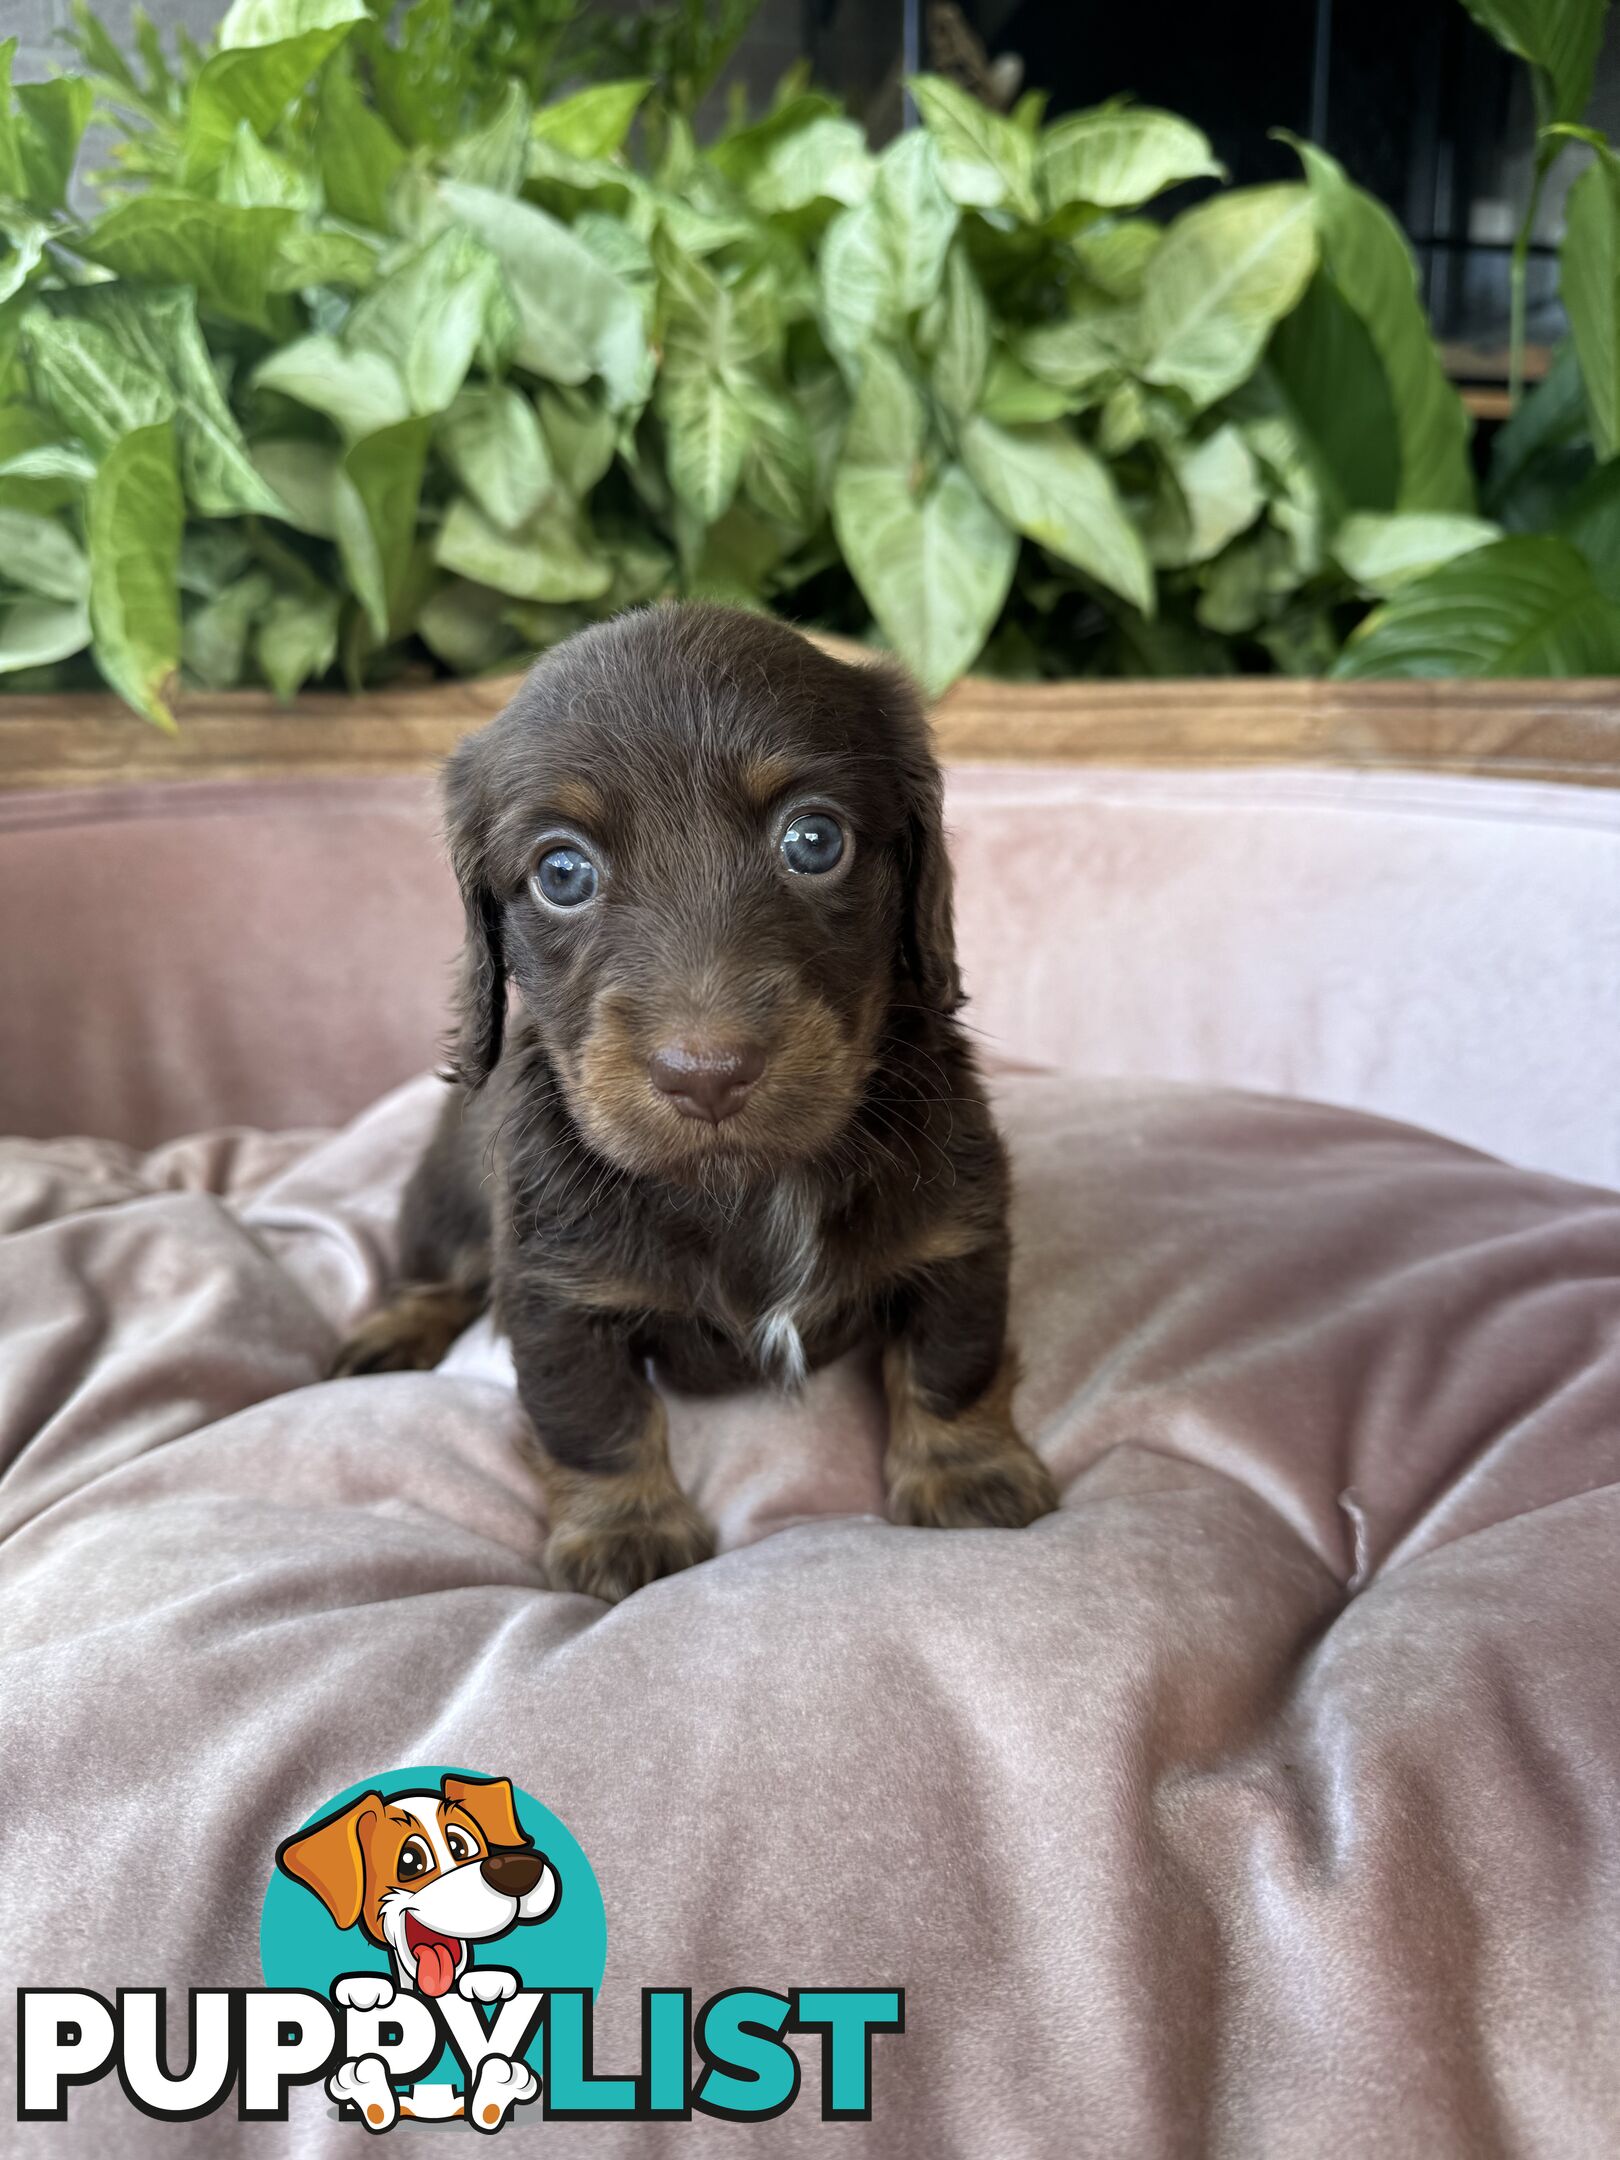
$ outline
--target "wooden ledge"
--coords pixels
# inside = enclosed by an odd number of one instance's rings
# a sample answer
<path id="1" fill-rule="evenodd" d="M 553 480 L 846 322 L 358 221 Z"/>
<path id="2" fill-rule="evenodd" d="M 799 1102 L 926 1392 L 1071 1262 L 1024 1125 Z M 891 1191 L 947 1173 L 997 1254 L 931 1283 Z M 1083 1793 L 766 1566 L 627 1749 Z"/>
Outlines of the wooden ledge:
<path id="1" fill-rule="evenodd" d="M 1274 678 L 1023 684 L 967 678 L 935 708 L 937 746 L 946 760 L 1194 769 L 1279 765 L 1408 769 L 1620 788 L 1620 680 L 1331 683 Z M 33 790 L 164 781 L 395 775 L 428 770 L 507 701 L 519 676 L 393 688 L 356 698 L 322 692 L 281 707 L 266 693 L 191 694 L 179 702 L 179 736 L 161 736 L 110 695 L 0 696 L 0 788 Z M 861 649 L 828 639 L 846 655 Z"/>

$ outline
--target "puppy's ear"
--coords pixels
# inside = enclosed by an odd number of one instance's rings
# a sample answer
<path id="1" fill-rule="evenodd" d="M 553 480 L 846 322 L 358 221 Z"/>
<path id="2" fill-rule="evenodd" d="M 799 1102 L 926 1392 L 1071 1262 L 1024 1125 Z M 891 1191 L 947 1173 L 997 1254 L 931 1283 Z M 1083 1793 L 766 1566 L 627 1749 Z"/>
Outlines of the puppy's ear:
<path id="1" fill-rule="evenodd" d="M 952 875 L 943 829 L 943 779 L 933 752 L 925 710 L 910 682 L 896 671 L 881 670 L 880 694 L 895 736 L 907 804 L 907 823 L 902 853 L 906 884 L 902 930 L 902 959 L 925 1004 L 944 1015 L 956 1012 L 965 1000 L 955 952 L 952 900 Z"/>
<path id="2" fill-rule="evenodd" d="M 487 1780 L 446 1776 L 441 1784 L 444 1802 L 457 1804 L 476 1823 L 488 1847 L 521 1847 L 533 1842 L 517 1822 L 512 1784 L 505 1778 Z"/>
<path id="3" fill-rule="evenodd" d="M 369 1792 L 340 1812 L 287 1839 L 277 1850 L 277 1864 L 293 1879 L 315 1893 L 340 1929 L 351 1928 L 360 1916 L 364 1899 L 365 1867 L 362 1832 L 382 1816 L 383 1804 L 380 1794 Z"/>
<path id="4" fill-rule="evenodd" d="M 501 1056 L 506 1014 L 506 973 L 500 907 L 486 868 L 486 793 L 483 783 L 483 741 L 475 736 L 460 745 L 447 764 L 444 786 L 449 849 L 465 912 L 465 933 L 455 1000 L 457 1022 L 447 1049 L 448 1076 L 474 1092 L 484 1084 Z"/>

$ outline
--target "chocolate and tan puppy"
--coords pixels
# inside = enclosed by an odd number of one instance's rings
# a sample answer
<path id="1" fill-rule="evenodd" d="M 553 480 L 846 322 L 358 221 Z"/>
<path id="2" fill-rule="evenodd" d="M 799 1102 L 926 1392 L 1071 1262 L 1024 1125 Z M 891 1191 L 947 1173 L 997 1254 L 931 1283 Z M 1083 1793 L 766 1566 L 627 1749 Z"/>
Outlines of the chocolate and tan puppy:
<path id="1" fill-rule="evenodd" d="M 403 1201 L 403 1283 L 342 1350 L 340 1372 L 431 1366 L 487 1302 L 512 1342 L 520 1397 L 534 1427 L 551 1525 L 545 1558 L 553 1582 L 612 1600 L 712 1552 L 710 1529 L 674 1480 L 648 1361 L 677 1388 L 713 1393 L 767 1381 L 789 1388 L 864 1337 L 881 1337 L 891 1428 L 885 1467 L 893 1515 L 907 1524 L 1022 1526 L 1057 1504 L 1052 1480 L 1011 1422 L 1006 1164 L 962 1030 L 938 772 L 917 695 L 896 669 L 842 664 L 777 622 L 694 604 L 636 612 L 575 636 L 543 658 L 507 709 L 449 761 L 447 825 L 468 924 L 451 1099 Z"/>

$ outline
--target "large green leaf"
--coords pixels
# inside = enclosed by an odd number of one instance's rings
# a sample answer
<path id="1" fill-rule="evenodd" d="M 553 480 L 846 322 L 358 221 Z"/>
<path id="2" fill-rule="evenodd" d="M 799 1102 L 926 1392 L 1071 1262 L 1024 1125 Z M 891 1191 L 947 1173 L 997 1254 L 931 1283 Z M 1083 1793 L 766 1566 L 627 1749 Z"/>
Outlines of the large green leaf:
<path id="1" fill-rule="evenodd" d="M 19 42 L 15 35 L 0 41 L 0 196 L 16 201 L 23 200 L 26 188 L 23 155 L 13 108 L 12 72 Z"/>
<path id="2" fill-rule="evenodd" d="M 59 602 L 29 599 L 0 605 L 0 675 L 47 666 L 79 652 L 91 641 L 89 610 L 83 602 Z"/>
<path id="3" fill-rule="evenodd" d="M 750 423 L 736 392 L 722 376 L 695 370 L 666 371 L 658 386 L 657 408 L 664 425 L 669 477 L 678 497 L 705 523 L 717 522 L 735 494 L 750 436 Z"/>
<path id="4" fill-rule="evenodd" d="M 21 164 L 24 198 L 37 209 L 55 209 L 64 205 L 84 130 L 89 120 L 94 94 L 88 79 L 66 73 L 46 82 L 19 85 L 15 92 L 17 108 L 17 143 Z"/>
<path id="5" fill-rule="evenodd" d="M 270 602 L 259 623 L 253 646 L 259 665 L 277 697 L 290 700 L 307 680 L 326 674 L 336 658 L 341 602 L 338 594 L 316 591 L 281 594 Z"/>
<path id="6" fill-rule="evenodd" d="M 410 401 L 397 368 L 377 351 L 351 349 L 330 336 L 318 334 L 298 340 L 269 355 L 253 377 L 259 388 L 275 390 L 330 416 L 350 439 L 358 439 L 402 421 L 410 416 Z"/>
<path id="7" fill-rule="evenodd" d="M 579 501 L 586 497 L 612 466 L 618 431 L 616 417 L 585 391 L 547 387 L 539 397 L 539 419 L 551 463 L 569 494 Z"/>
<path id="8" fill-rule="evenodd" d="M 1149 526 L 1147 542 L 1153 561 L 1167 567 L 1182 567 L 1207 562 L 1256 521 L 1265 500 L 1255 457 L 1238 426 L 1227 424 L 1196 443 L 1179 441 L 1166 447 L 1166 482 Z"/>
<path id="9" fill-rule="evenodd" d="M 992 328 L 989 308 L 965 250 L 958 243 L 950 252 L 943 291 L 929 307 L 934 319 L 927 347 L 933 386 L 944 408 L 957 420 L 965 419 L 978 405 L 990 361 Z"/>
<path id="10" fill-rule="evenodd" d="M 320 194 L 313 174 L 268 149 L 246 121 L 239 122 L 213 182 L 213 192 L 220 201 L 238 205 L 282 207 L 305 213 L 317 209 Z"/>
<path id="11" fill-rule="evenodd" d="M 1133 207 L 1182 182 L 1205 177 L 1220 178 L 1224 173 L 1202 131 L 1174 115 L 1150 108 L 1125 105 L 1084 112 L 1059 120 L 1040 138 L 1039 182 L 1049 210 L 1057 210 L 1074 202 L 1109 209 Z"/>
<path id="12" fill-rule="evenodd" d="M 266 571 L 251 570 L 192 611 L 183 624 L 182 657 L 187 674 L 212 689 L 228 689 L 240 682 L 252 627 L 274 595 L 274 585 Z"/>
<path id="13" fill-rule="evenodd" d="M 1572 491 L 1584 482 L 1595 466 L 1582 378 L 1573 343 L 1566 340 L 1555 353 L 1545 380 L 1525 396 L 1510 419 L 1499 429 L 1491 446 L 1491 462 L 1482 506 L 1509 531 L 1541 531 L 1553 526 Z"/>
<path id="14" fill-rule="evenodd" d="M 822 114 L 772 141 L 745 179 L 746 193 L 753 207 L 768 216 L 794 212 L 820 200 L 854 205 L 870 194 L 875 168 L 862 128 L 850 118 Z"/>
<path id="15" fill-rule="evenodd" d="M 834 218 L 824 236 L 818 264 L 819 310 L 829 343 L 851 370 L 857 372 L 872 337 L 895 335 L 907 314 L 926 305 L 938 290 L 959 212 L 941 183 L 937 147 L 925 129 L 904 132 L 880 157 L 871 195 Z"/>
<path id="16" fill-rule="evenodd" d="M 205 62 L 192 88 L 186 115 L 183 170 L 188 183 L 195 185 L 220 163 L 240 122 L 246 122 L 261 139 L 271 132 L 291 104 L 357 24 L 369 19 L 364 0 L 237 0 L 220 26 L 218 50 Z"/>
<path id="17" fill-rule="evenodd" d="M 1365 325 L 1331 279 L 1319 269 L 1297 307 L 1277 327 L 1268 350 L 1260 394 L 1269 388 L 1279 396 L 1322 485 L 1337 507 L 1387 511 L 1395 507 L 1401 479 L 1401 443 L 1391 384 Z M 1247 384 L 1238 394 L 1240 400 L 1258 394 Z"/>
<path id="18" fill-rule="evenodd" d="M 252 463 L 239 428 L 218 382 L 197 319 L 194 295 L 184 287 L 140 290 L 117 283 L 87 287 L 73 297 L 77 310 L 109 332 L 128 359 L 168 386 L 173 398 L 182 477 L 188 500 L 207 517 L 279 511 L 279 502 Z"/>
<path id="19" fill-rule="evenodd" d="M 83 601 L 88 594 L 89 568 L 82 551 L 65 526 L 52 518 L 0 505 L 0 574 L 6 582 L 50 600 Z"/>
<path id="20" fill-rule="evenodd" d="M 623 144 L 636 115 L 653 85 L 648 77 L 594 84 L 547 106 L 533 116 L 532 129 L 534 137 L 582 160 L 610 158 Z"/>
<path id="21" fill-rule="evenodd" d="M 43 260 L 46 243 L 50 236 L 49 228 L 43 221 L 31 218 L 8 218 L 4 226 L 0 226 L 0 244 L 7 250 L 0 258 L 0 305 L 10 299 L 35 277 Z"/>
<path id="22" fill-rule="evenodd" d="M 968 470 L 989 503 L 1012 527 L 1079 568 L 1147 614 L 1155 609 L 1154 575 L 1140 537 L 1121 504 L 1108 468 L 1060 421 L 1024 428 L 1005 428 L 978 417 L 962 428 L 961 449 Z"/>
<path id="23" fill-rule="evenodd" d="M 1586 559 L 1601 590 L 1612 600 L 1620 600 L 1620 457 L 1596 468 L 1563 506 L 1556 529 L 1576 546 Z"/>
<path id="24" fill-rule="evenodd" d="M 1477 550 L 1501 538 L 1500 528 L 1486 520 L 1460 514 L 1415 512 L 1385 516 L 1363 513 L 1346 518 L 1333 537 L 1333 554 L 1348 574 L 1365 590 L 1384 597 L 1446 563 Z"/>
<path id="25" fill-rule="evenodd" d="M 1232 389 L 1251 372 L 1275 323 L 1298 301 L 1316 263 L 1317 241 L 1310 197 L 1302 187 L 1274 186 L 1231 191 L 1181 215 L 1145 268 L 1140 306 L 1141 374 L 1149 383 L 1178 388 L 1201 410 Z"/>
<path id="26" fill-rule="evenodd" d="M 330 444 L 299 437 L 260 440 L 253 447 L 254 464 L 278 498 L 281 506 L 276 515 L 299 530 L 327 539 L 336 539 L 335 493 L 342 456 Z"/>
<path id="27" fill-rule="evenodd" d="M 274 335 L 280 320 L 268 283 L 268 273 L 283 240 L 296 224 L 296 213 L 286 208 L 231 205 L 182 195 L 150 193 L 123 204 L 96 220 L 80 243 L 82 251 L 120 276 L 140 283 L 194 286 L 200 306 Z"/>
<path id="28" fill-rule="evenodd" d="M 351 51 L 346 47 L 334 53 L 326 68 L 315 113 L 314 148 L 328 207 L 335 215 L 377 230 L 385 229 L 388 189 L 406 154 L 384 119 L 365 101 L 356 82 Z"/>
<path id="29" fill-rule="evenodd" d="M 1463 0 L 1473 17 L 1505 46 L 1531 65 L 1537 77 L 1538 104 L 1543 124 L 1580 121 L 1589 102 L 1595 66 L 1603 35 L 1607 0 Z"/>
<path id="30" fill-rule="evenodd" d="M 460 496 L 453 501 L 438 534 L 434 559 L 444 568 L 520 600 L 559 602 L 595 599 L 606 591 L 612 579 L 612 565 L 599 553 L 573 509 L 552 499 L 517 533 L 508 533 L 492 524 L 470 500 Z"/>
<path id="31" fill-rule="evenodd" d="M 429 422 L 413 417 L 380 430 L 353 444 L 344 457 L 333 495 L 336 537 L 345 570 L 379 644 L 398 626 L 399 603 L 407 581 L 415 540 L 416 516 L 429 438 Z"/>
<path id="32" fill-rule="evenodd" d="M 1034 376 L 1080 399 L 1095 388 L 1116 379 L 1131 357 L 1133 343 L 1139 333 L 1136 311 L 1117 302 L 1082 293 L 1072 299 L 1069 313 L 1036 325 L 1017 338 L 1017 357 Z"/>
<path id="33" fill-rule="evenodd" d="M 524 179 L 531 147 L 530 125 L 532 110 L 526 88 L 517 80 L 509 80 L 494 113 L 484 124 L 459 137 L 444 153 L 444 170 L 455 179 L 509 196 L 516 194 Z"/>
<path id="34" fill-rule="evenodd" d="M 958 222 L 955 206 L 943 185 L 934 144 L 926 133 L 914 129 L 895 140 L 879 158 L 872 198 L 883 218 L 895 299 L 903 312 L 923 306 L 938 288 L 950 240 Z"/>
<path id="35" fill-rule="evenodd" d="M 1543 535 L 1511 537 L 1467 554 L 1406 586 L 1372 615 L 1351 640 L 1334 672 L 1340 678 L 1477 676 L 1481 677 L 1606 676 L 1620 673 L 1620 608 L 1604 596 L 1584 558 L 1563 538 Z"/>
<path id="36" fill-rule="evenodd" d="M 1034 223 L 1041 215 L 1034 188 L 1035 144 L 1029 132 L 1000 113 L 995 112 L 947 77 L 924 74 L 912 78 L 909 86 L 923 120 L 939 147 L 940 175 L 947 193 L 962 206 L 993 209 L 1005 206 L 1021 218 Z"/>
<path id="37" fill-rule="evenodd" d="M 465 387 L 444 416 L 438 439 L 447 463 L 481 510 L 497 525 L 509 531 L 521 526 L 539 507 L 554 483 L 552 462 L 534 406 L 522 392 L 510 384 L 475 383 Z"/>
<path id="38" fill-rule="evenodd" d="M 506 614 L 512 603 L 497 591 L 454 577 L 440 585 L 421 608 L 416 625 L 417 633 L 436 656 L 460 674 L 476 674 L 490 669 L 512 652 L 517 639 Z"/>
<path id="39" fill-rule="evenodd" d="M 37 400 L 93 451 L 101 454 L 126 435 L 167 419 L 175 404 L 173 389 L 151 366 L 130 356 L 106 327 L 70 316 L 54 317 L 36 308 L 23 321 L 24 346 Z"/>
<path id="40" fill-rule="evenodd" d="M 108 450 L 89 489 L 87 512 L 91 618 L 94 660 L 106 680 L 130 705 L 167 732 L 175 727 L 167 696 L 180 662 L 181 634 L 178 595 L 178 568 L 184 513 L 172 424 L 166 420 L 132 430 Z"/>
<path id="41" fill-rule="evenodd" d="M 751 429 L 746 399 L 765 390 L 758 371 L 780 336 L 768 290 L 757 280 L 728 283 L 659 231 L 652 246 L 659 272 L 662 360 L 656 407 L 664 424 L 670 480 L 679 498 L 708 525 L 716 522 L 728 506 L 738 486 Z"/>
<path id="42" fill-rule="evenodd" d="M 461 388 L 481 344 L 509 345 L 517 327 L 500 266 L 489 249 L 453 226 L 407 257 L 357 302 L 344 328 L 343 341 L 353 352 L 375 352 L 394 366 L 414 413 L 431 414 L 445 410 Z"/>
<path id="43" fill-rule="evenodd" d="M 750 386 L 740 395 L 750 433 L 743 471 L 744 492 L 757 508 L 780 524 L 806 533 L 817 520 L 820 508 L 814 447 L 805 417 L 797 405 L 771 391 Z"/>
<path id="44" fill-rule="evenodd" d="M 897 362 L 879 348 L 870 351 L 831 494 L 834 524 L 846 561 L 882 629 L 930 694 L 940 694 L 975 659 L 1001 610 L 1016 562 L 1017 540 L 959 464 L 949 464 L 931 481 L 920 469 L 923 417 L 920 399 Z"/>
<path id="45" fill-rule="evenodd" d="M 1597 145 L 1594 161 L 1571 188 L 1566 209 L 1566 231 L 1561 254 L 1562 292 L 1582 376 L 1595 444 L 1601 459 L 1620 451 L 1620 162 L 1604 145 Z"/>
<path id="46" fill-rule="evenodd" d="M 1470 511 L 1475 500 L 1468 447 L 1470 426 L 1461 398 L 1444 374 L 1419 297 L 1414 259 L 1398 226 L 1381 204 L 1351 184 L 1336 161 L 1310 144 L 1296 144 L 1304 165 L 1319 227 L 1324 268 L 1347 303 L 1363 323 L 1389 382 L 1400 446 L 1400 477 L 1395 507 L 1405 510 Z"/>
<path id="47" fill-rule="evenodd" d="M 650 380 L 651 362 L 644 319 L 635 291 L 576 239 L 566 226 L 532 204 L 463 183 L 447 181 L 438 190 L 443 209 L 493 252 L 505 272 L 520 322 L 515 355 L 520 364 L 557 382 L 574 384 L 599 375 L 616 410 L 642 401 Z"/>

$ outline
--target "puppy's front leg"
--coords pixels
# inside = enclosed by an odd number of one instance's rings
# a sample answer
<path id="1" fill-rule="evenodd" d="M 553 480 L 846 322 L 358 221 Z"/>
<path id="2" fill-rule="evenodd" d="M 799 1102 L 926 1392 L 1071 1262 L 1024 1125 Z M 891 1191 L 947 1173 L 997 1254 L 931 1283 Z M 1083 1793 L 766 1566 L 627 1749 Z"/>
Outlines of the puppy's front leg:
<path id="1" fill-rule="evenodd" d="M 513 1345 L 519 1395 L 538 1436 L 540 1473 L 551 1521 L 543 1559 L 552 1584 L 613 1602 L 656 1579 L 713 1555 L 711 1529 L 677 1485 L 670 1467 L 664 1406 L 644 1377 L 626 1334 L 609 1319 L 523 1290 L 502 1300 L 503 1314 Z"/>
<path id="2" fill-rule="evenodd" d="M 1006 1264 L 1004 1252 L 986 1251 L 933 1268 L 916 1287 L 901 1331 L 889 1345 L 883 1362 L 890 1426 L 885 1468 L 893 1516 L 898 1522 L 927 1527 L 1021 1527 L 1058 1507 L 1058 1495 L 1047 1467 L 1020 1437 L 1011 1419 L 1011 1397 L 1017 1376 L 1016 1357 L 1006 1341 Z"/>

